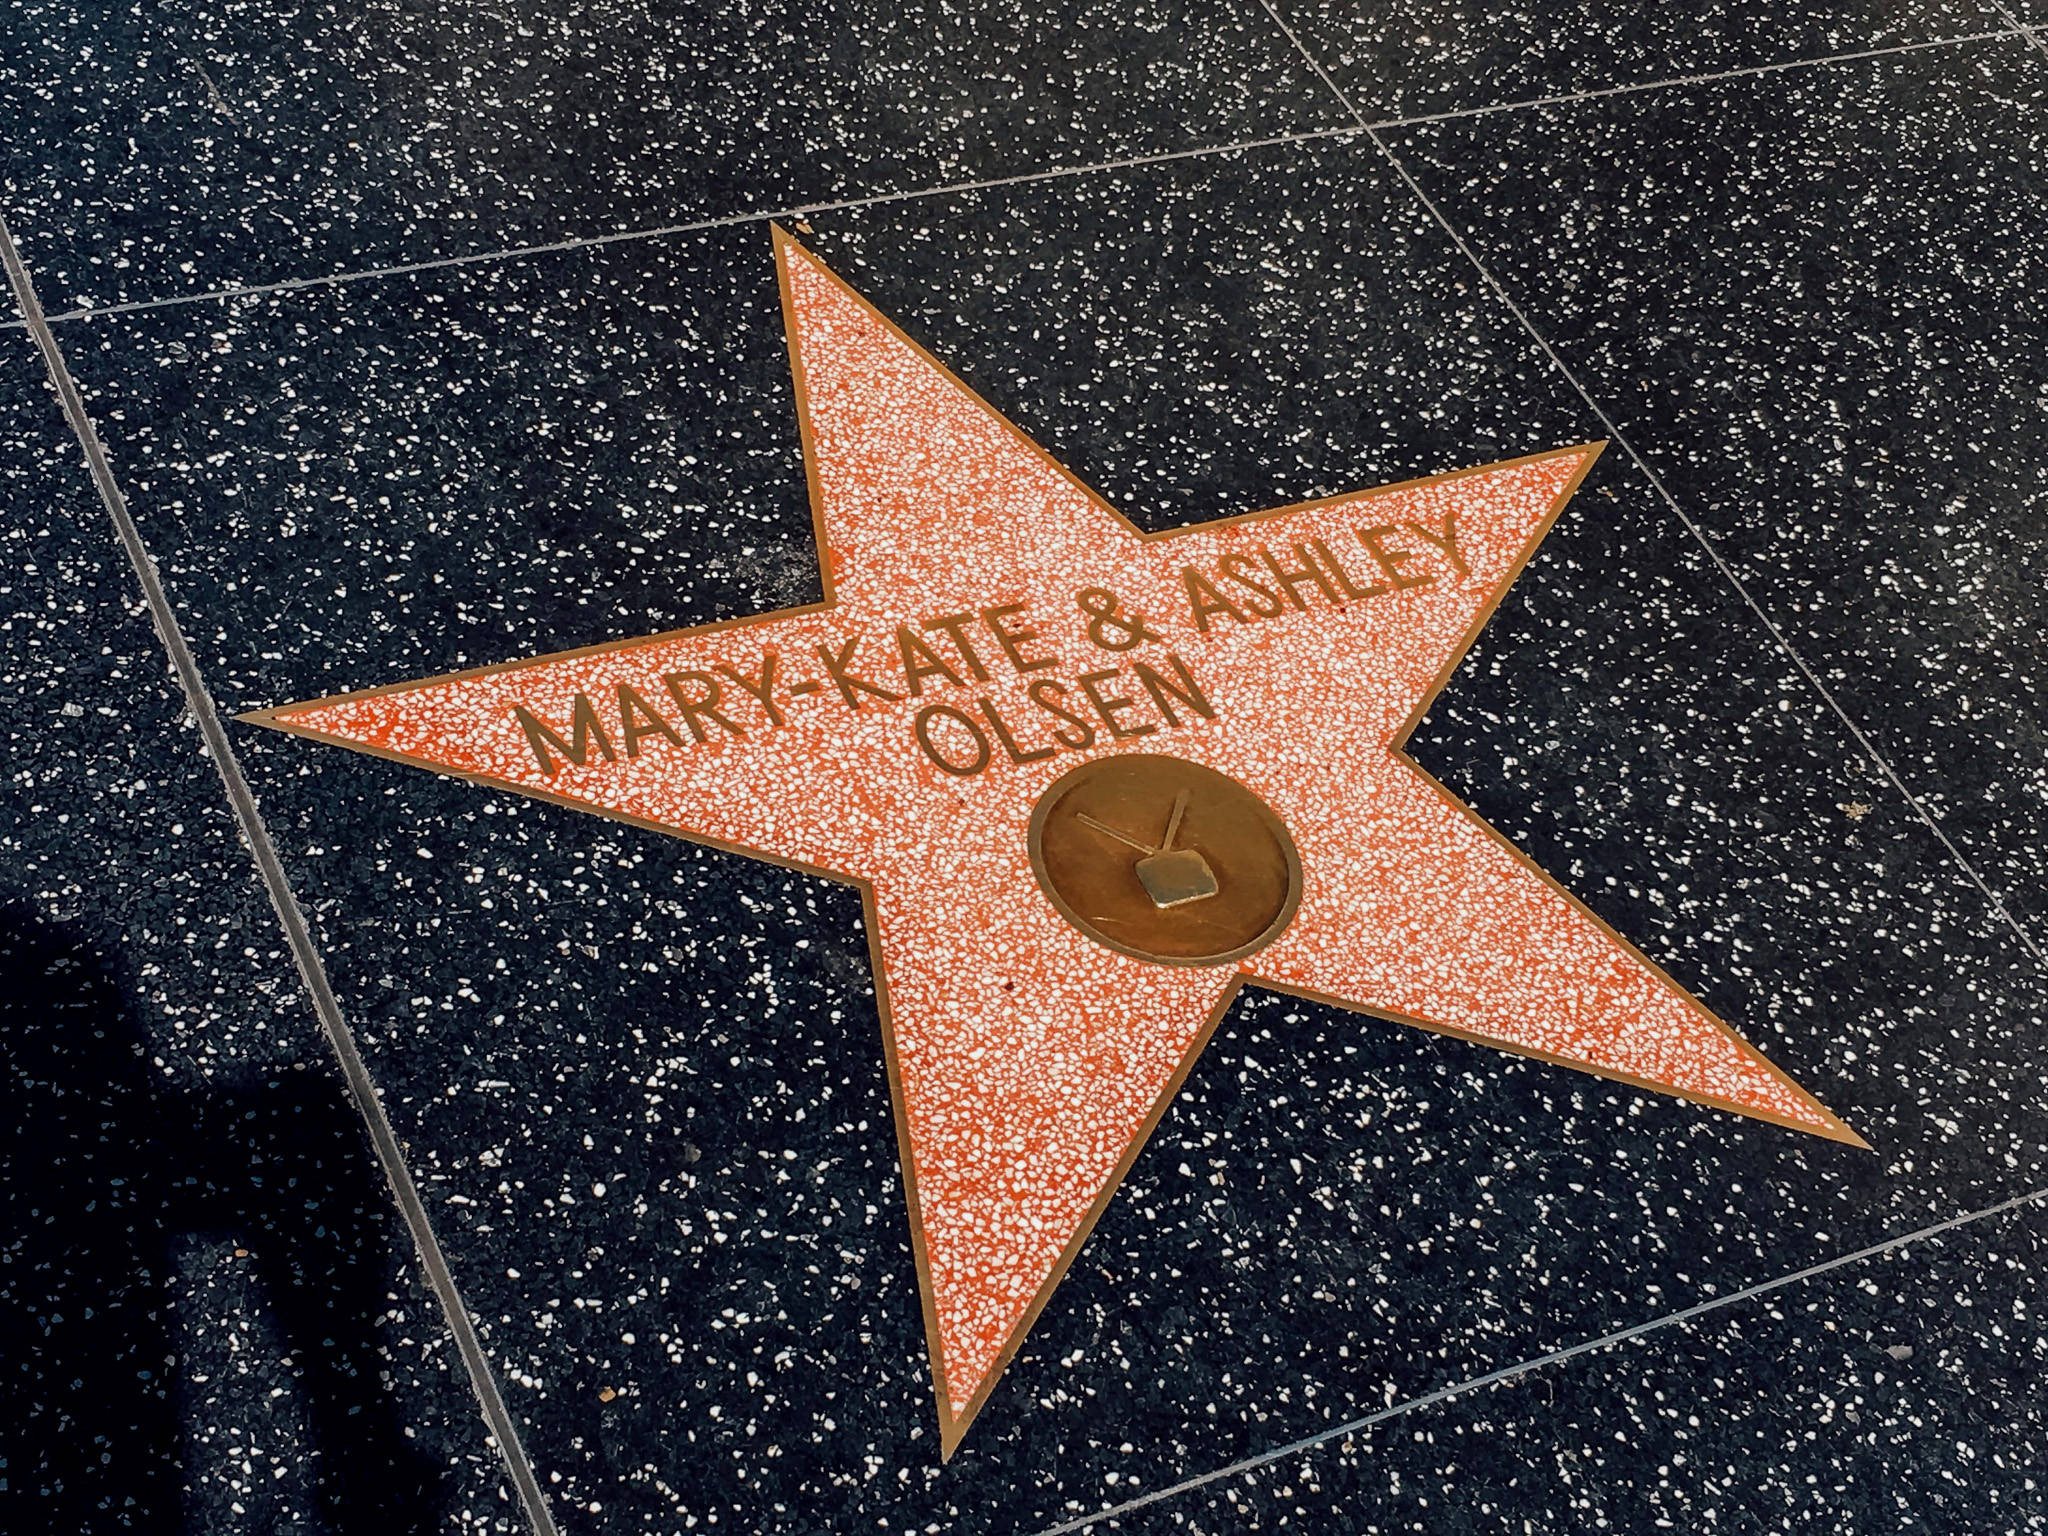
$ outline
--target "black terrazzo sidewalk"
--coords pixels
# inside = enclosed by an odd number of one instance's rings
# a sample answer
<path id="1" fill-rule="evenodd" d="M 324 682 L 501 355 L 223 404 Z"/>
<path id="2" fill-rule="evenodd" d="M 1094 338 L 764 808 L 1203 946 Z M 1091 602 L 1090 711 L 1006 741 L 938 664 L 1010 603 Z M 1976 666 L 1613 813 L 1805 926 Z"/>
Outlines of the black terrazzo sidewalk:
<path id="1" fill-rule="evenodd" d="M 678 7 L 15 8 L 0 29 L 0 205 L 222 713 L 813 601 L 820 591 L 767 223 L 774 215 L 1063 463 L 1153 530 L 1619 434 L 1413 739 L 1424 765 L 1872 1142 L 1865 1153 L 1493 1051 L 1255 990 L 1228 1017 L 959 1454 L 941 1467 L 859 897 L 841 884 L 239 725 L 231 737 L 563 1532 L 1073 1530 L 1340 1531 L 2048 1531 L 2040 1245 L 2048 1183 L 2048 754 L 2040 679 L 2048 675 L 2048 38 L 2040 6 L 1566 8 L 1533 15 L 1288 4 L 696 11 Z M 18 324 L 0 361 L 8 757 L 0 864 L 0 1047 L 8 1062 L 0 1495 L 8 1529 L 394 1532 L 528 1528 L 34 344 Z M 1645 1323 L 1632 1339 L 1438 1401 L 1431 1394 Z M 1821 1273 L 1685 1320 L 1659 1319 L 1815 1265 Z M 2014 1200 L 1935 1236 L 1833 1261 Z"/>

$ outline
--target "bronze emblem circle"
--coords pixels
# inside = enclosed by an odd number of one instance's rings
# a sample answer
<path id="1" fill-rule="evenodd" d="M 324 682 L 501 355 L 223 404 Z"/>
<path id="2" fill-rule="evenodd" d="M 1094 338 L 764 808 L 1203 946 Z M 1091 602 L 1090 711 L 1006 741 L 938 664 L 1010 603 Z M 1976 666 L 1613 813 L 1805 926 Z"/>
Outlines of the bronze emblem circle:
<path id="1" fill-rule="evenodd" d="M 1027 832 L 1032 869 L 1050 902 L 1075 928 L 1110 949 L 1163 965 L 1206 966 L 1238 960 L 1269 945 L 1288 927 L 1300 903 L 1302 880 L 1299 855 L 1283 822 L 1257 794 L 1226 774 L 1187 760 L 1163 755 L 1136 754 L 1095 759 L 1072 770 L 1049 786 L 1035 806 Z"/>

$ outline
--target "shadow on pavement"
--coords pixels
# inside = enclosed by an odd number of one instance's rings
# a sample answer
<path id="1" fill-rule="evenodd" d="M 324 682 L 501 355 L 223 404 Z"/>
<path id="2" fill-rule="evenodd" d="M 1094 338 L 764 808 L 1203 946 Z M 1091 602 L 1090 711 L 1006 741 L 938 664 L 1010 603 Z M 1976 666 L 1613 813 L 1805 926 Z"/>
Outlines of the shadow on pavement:
<path id="1" fill-rule="evenodd" d="M 16 904 L 0 905 L 0 1397 L 0 1504 L 7 1529 L 67 1531 L 191 1529 L 201 1513 L 187 1498 L 178 1394 L 169 1315 L 172 1247 L 183 1233 L 223 1234 L 242 1249 L 298 1380 L 298 1421 L 309 1427 L 320 1524 L 332 1532 L 403 1536 L 437 1524 L 439 1471 L 405 1434 L 381 1377 L 375 1327 L 387 1304 L 392 1226 L 389 1198 L 341 1085 L 328 1070 L 289 1071 L 232 1091 L 190 1097 L 166 1087 L 149 1059 L 136 1003 L 114 979 L 84 931 L 56 926 Z"/>

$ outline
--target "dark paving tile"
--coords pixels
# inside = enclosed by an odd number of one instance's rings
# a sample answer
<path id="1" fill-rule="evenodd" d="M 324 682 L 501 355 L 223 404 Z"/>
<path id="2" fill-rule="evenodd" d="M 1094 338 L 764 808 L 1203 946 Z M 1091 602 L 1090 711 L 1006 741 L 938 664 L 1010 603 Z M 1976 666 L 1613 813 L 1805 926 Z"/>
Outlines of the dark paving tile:
<path id="1" fill-rule="evenodd" d="M 2048 1530 L 2048 1493 L 2039 1472 L 2048 1354 L 2039 1308 L 2041 1270 L 2048 1264 L 2048 1215 L 2037 1205 L 1816 1279 L 1380 1426 L 1092 1529 L 1103 1531 L 1430 1533 L 1688 1529 L 1736 1532 L 2036 1532 Z"/>
<path id="2" fill-rule="evenodd" d="M 858 902 L 845 888 L 387 763 L 247 731 L 246 760 L 424 1181 L 544 1472 L 586 1530 L 718 1520 L 752 1529 L 1018 1528 L 1097 1502 L 1110 1472 L 1155 1486 L 1387 1401 L 1623 1325 L 2041 1182 L 2048 1125 L 2031 1062 L 2040 979 L 1618 455 L 1605 458 L 1415 741 L 1423 760 L 1873 1141 L 1875 1155 L 1731 1120 L 1490 1051 L 1273 997 L 1249 998 L 1227 1022 L 957 1459 L 939 1470 Z M 758 227 L 88 324 L 76 351 L 142 519 L 233 709 L 802 601 L 817 591 L 766 229 Z M 1062 458 L 1150 527 L 1199 519 L 1585 439 L 1593 428 L 1372 158 L 1325 145 L 818 219 L 818 250 Z"/>
<path id="3" fill-rule="evenodd" d="M 1718 0 L 1681 9 L 1599 0 L 1505 12 L 1475 8 L 1450 0 L 1400 0 L 1392 5 L 1354 0 L 1277 0 L 1298 35 L 1360 111 L 1373 120 L 1462 111 L 1519 101 L 1998 31 L 2014 25 L 1991 0 L 1916 0 L 1912 3 L 1779 4 L 1766 0 Z"/>
<path id="4" fill-rule="evenodd" d="M 0 538 L 7 550 L 0 594 L 8 773 L 0 789 L 0 1291 L 11 1322 L 0 1334 L 0 1476 L 15 1527 L 64 1530 L 289 1529 L 416 1531 L 453 1524 L 507 1530 L 497 1468 L 464 1377 L 415 1273 L 395 1211 L 277 939 L 278 934 L 120 552 L 31 351 L 17 335 L 0 358 Z"/>
<path id="5" fill-rule="evenodd" d="M 36 1 L 8 12 L 0 101 L 9 123 L 5 208 L 44 279 L 48 306 L 102 304 L 587 236 L 1316 128 L 1347 120 L 1256 3 L 1066 1 L 1052 6 L 838 3 L 735 8 L 607 0 L 530 17 L 492 4 L 306 3 L 281 7 L 214 0 L 125 9 Z"/>
<path id="6" fill-rule="evenodd" d="M 2048 71 L 2016 41 L 1415 131 L 1401 148 L 1736 566 L 1746 582 L 2024 920 L 2037 926 L 2048 912 L 2048 740 L 2042 729 L 2048 607 L 2048 280 L 2038 233 L 2048 219 L 2048 190 L 2040 179 Z"/>

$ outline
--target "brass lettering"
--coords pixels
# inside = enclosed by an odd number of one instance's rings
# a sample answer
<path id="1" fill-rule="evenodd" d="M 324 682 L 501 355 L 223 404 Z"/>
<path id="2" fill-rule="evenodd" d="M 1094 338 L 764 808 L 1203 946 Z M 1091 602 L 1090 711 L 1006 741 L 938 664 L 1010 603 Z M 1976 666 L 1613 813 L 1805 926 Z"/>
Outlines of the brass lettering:
<path id="1" fill-rule="evenodd" d="M 1245 605 L 1256 617 L 1267 618 L 1278 616 L 1284 605 L 1278 594 L 1256 577 L 1257 566 L 1252 557 L 1242 554 L 1227 554 L 1218 561 L 1218 569 L 1221 576 L 1255 593 L 1264 602 L 1247 600 Z"/>
<path id="2" fill-rule="evenodd" d="M 1078 735 L 1057 725 L 1050 728 L 1054 739 L 1071 750 L 1083 750 L 1092 745 L 1096 737 L 1096 730 L 1084 718 L 1068 709 L 1063 702 L 1066 690 L 1062 684 L 1049 679 L 1040 679 L 1033 682 L 1027 690 L 1031 699 L 1040 709 L 1075 728 Z"/>
<path id="3" fill-rule="evenodd" d="M 922 696 L 923 680 L 928 677 L 942 677 L 956 686 L 961 685 L 961 679 L 931 648 L 905 625 L 898 625 L 896 636 L 906 682 L 911 697 Z"/>
<path id="4" fill-rule="evenodd" d="M 918 742 L 928 758 L 943 771 L 959 777 L 973 776 L 987 767 L 991 755 L 988 740 L 974 720 L 963 712 L 948 705 L 932 705 L 921 709 L 915 717 L 914 728 Z M 976 755 L 966 763 L 956 762 L 943 755 L 932 738 L 931 730 L 932 722 L 940 718 L 951 720 L 966 730 L 975 743 Z"/>
<path id="5" fill-rule="evenodd" d="M 585 767 L 593 741 L 607 763 L 615 760 L 615 753 L 587 695 L 579 692 L 575 696 L 572 711 L 572 739 L 567 741 L 553 728 L 522 704 L 514 705 L 515 714 L 523 728 L 544 776 L 552 779 L 557 769 L 548 752 L 550 746 L 572 765 L 579 768 Z"/>
<path id="6" fill-rule="evenodd" d="M 1029 752 L 1021 751 L 1014 737 L 990 698 L 983 696 L 977 700 L 977 704 L 1000 744 L 1014 763 L 1020 765 L 1052 757 L 1058 749 L 1051 745 Z"/>
<path id="7" fill-rule="evenodd" d="M 711 674 L 700 670 L 663 674 L 663 680 L 695 740 L 700 743 L 709 738 L 701 722 L 704 718 L 715 722 L 733 737 L 744 738 L 745 730 L 717 709 L 724 690 Z M 682 685 L 687 681 L 702 686 L 702 695 L 694 700 L 686 695 Z"/>
<path id="8" fill-rule="evenodd" d="M 1411 521 L 1406 526 L 1424 540 L 1433 546 L 1443 555 L 1459 578 L 1470 576 L 1469 568 L 1458 547 L 1455 508 L 1450 508 L 1445 511 L 1441 536 L 1419 521 Z"/>
<path id="9" fill-rule="evenodd" d="M 990 674 L 967 638 L 966 629 L 976 621 L 972 613 L 958 613 L 938 616 L 923 622 L 922 626 L 927 632 L 942 631 L 949 636 L 969 674 L 975 681 L 986 682 L 990 680 Z"/>
<path id="10" fill-rule="evenodd" d="M 1434 575 L 1418 577 L 1401 575 L 1400 567 L 1416 558 L 1414 552 L 1396 549 L 1390 550 L 1384 547 L 1383 539 L 1399 530 L 1393 525 L 1383 525 L 1369 529 L 1363 528 L 1355 530 L 1358 539 L 1379 565 L 1394 589 L 1398 590 L 1433 584 L 1436 579 Z"/>
<path id="11" fill-rule="evenodd" d="M 621 683 L 616 690 L 622 726 L 622 744 L 629 759 L 638 757 L 640 739 L 647 735 L 659 735 L 678 747 L 683 745 L 681 737 L 632 685 Z"/>
<path id="12" fill-rule="evenodd" d="M 774 680 L 779 660 L 778 653 L 771 649 L 763 653 L 759 678 L 752 679 L 729 663 L 721 663 L 716 667 L 760 703 L 772 726 L 779 728 L 787 722 L 773 699 Z M 816 691 L 818 684 L 812 683 L 791 689 L 792 696 L 800 691 Z"/>
<path id="13" fill-rule="evenodd" d="M 1178 676 L 1179 686 L 1169 681 L 1145 662 L 1133 661 L 1133 669 L 1167 722 L 1173 728 L 1180 728 L 1181 722 L 1168 699 L 1177 699 L 1182 705 L 1206 719 L 1215 719 L 1216 712 L 1178 653 L 1168 652 L 1165 658 Z"/>
<path id="14" fill-rule="evenodd" d="M 1027 658 L 1021 648 L 1024 643 L 1039 638 L 1041 633 L 1037 628 L 1009 630 L 1005 628 L 1002 619 L 1024 611 L 1025 603 L 1014 603 L 981 609 L 981 615 L 1011 663 L 1020 674 L 1041 670 L 1059 665 L 1058 658 L 1052 656 Z"/>
<path id="15" fill-rule="evenodd" d="M 1225 613 L 1241 625 L 1249 622 L 1244 612 L 1194 567 L 1185 566 L 1182 574 L 1197 632 L 1205 634 L 1209 632 L 1209 615 Z"/>
<path id="16" fill-rule="evenodd" d="M 1117 668 L 1081 674 L 1077 682 L 1114 738 L 1127 739 L 1153 734 L 1157 731 L 1156 725 L 1125 726 L 1115 717 L 1123 711 L 1135 707 L 1134 700 L 1117 694 L 1104 698 L 1097 685 L 1120 676 Z"/>
<path id="17" fill-rule="evenodd" d="M 1355 601 L 1385 594 L 1389 589 L 1384 585 L 1367 588 L 1358 588 L 1325 542 L 1319 539 L 1309 541 L 1311 549 L 1318 555 L 1334 577 L 1346 597 Z"/>
<path id="18" fill-rule="evenodd" d="M 855 692 L 863 692 L 886 701 L 899 701 L 902 696 L 858 677 L 850 671 L 851 659 L 861 637 L 856 634 L 847 640 L 843 648 L 835 653 L 828 644 L 818 644 L 816 650 L 848 708 L 857 712 L 861 707 Z"/>
<path id="19" fill-rule="evenodd" d="M 1313 583 L 1333 604 L 1339 600 L 1337 594 L 1313 557 L 1302 544 L 1294 544 L 1293 552 L 1301 567 L 1292 570 L 1285 568 L 1277 561 L 1269 548 L 1262 546 L 1259 555 L 1271 573 L 1284 589 L 1289 602 L 1298 610 L 1307 609 L 1298 588 Z"/>

